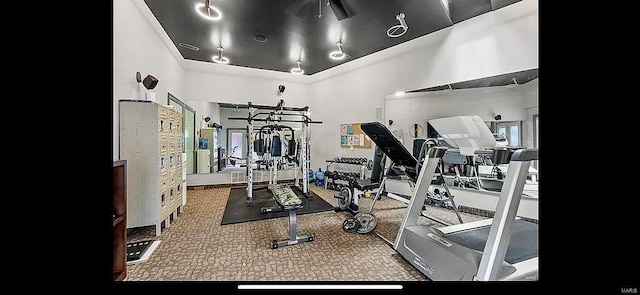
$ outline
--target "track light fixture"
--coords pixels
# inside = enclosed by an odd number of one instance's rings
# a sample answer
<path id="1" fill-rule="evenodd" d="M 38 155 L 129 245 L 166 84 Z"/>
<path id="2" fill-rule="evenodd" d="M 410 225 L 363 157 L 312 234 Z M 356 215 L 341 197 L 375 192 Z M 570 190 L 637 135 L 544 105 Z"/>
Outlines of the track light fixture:
<path id="1" fill-rule="evenodd" d="M 220 10 L 214 6 L 211 5 L 210 0 L 205 0 L 203 4 L 196 4 L 195 8 L 197 13 L 199 14 L 206 19 L 216 21 L 221 19 L 222 18 L 222 14 Z"/>
<path id="2" fill-rule="evenodd" d="M 227 64 L 229 63 L 229 59 L 225 57 L 222 56 L 222 52 L 224 51 L 224 48 L 220 46 L 216 48 L 218 49 L 218 55 L 213 57 L 212 60 L 216 63 L 223 64 Z"/>
<path id="3" fill-rule="evenodd" d="M 504 87 L 509 88 L 513 88 L 519 86 L 519 85 L 515 77 L 511 79 L 513 80 L 511 81 L 515 82 L 513 84 L 509 84 Z"/>
<path id="4" fill-rule="evenodd" d="M 329 55 L 330 58 L 334 60 L 341 60 L 345 58 L 346 56 L 346 55 L 343 49 L 343 43 L 341 42 L 337 42 L 336 44 L 338 48 L 338 50 L 336 51 L 332 51 Z"/>
<path id="5" fill-rule="evenodd" d="M 403 13 L 399 13 L 396 17 L 400 24 L 390 27 L 387 31 L 387 35 L 392 38 L 400 37 L 406 33 L 408 29 L 408 25 L 406 23 L 405 18 L 405 14 Z"/>
<path id="6" fill-rule="evenodd" d="M 296 74 L 303 74 L 304 72 L 304 71 L 301 66 L 302 63 L 300 60 L 296 61 L 297 67 L 298 68 L 292 68 L 290 71 L 291 73 Z"/>

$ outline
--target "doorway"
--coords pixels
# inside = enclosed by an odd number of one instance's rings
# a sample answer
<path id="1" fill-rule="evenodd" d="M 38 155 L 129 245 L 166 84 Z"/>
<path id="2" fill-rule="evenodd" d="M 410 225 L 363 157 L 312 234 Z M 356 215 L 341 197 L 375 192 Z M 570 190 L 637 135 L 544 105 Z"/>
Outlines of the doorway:
<path id="1" fill-rule="evenodd" d="M 227 150 L 229 158 L 243 159 L 247 153 L 247 133 L 246 129 L 240 128 L 227 128 Z"/>

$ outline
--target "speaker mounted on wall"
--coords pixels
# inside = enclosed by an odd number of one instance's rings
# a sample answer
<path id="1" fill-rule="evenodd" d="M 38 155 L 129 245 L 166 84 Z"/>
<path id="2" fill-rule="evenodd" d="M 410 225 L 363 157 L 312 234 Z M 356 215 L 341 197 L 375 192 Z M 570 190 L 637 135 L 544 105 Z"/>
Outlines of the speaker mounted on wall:
<path id="1" fill-rule="evenodd" d="M 147 75 L 142 82 L 145 88 L 149 90 L 150 90 L 154 89 L 157 85 L 158 83 L 158 79 L 153 76 L 149 75 Z"/>

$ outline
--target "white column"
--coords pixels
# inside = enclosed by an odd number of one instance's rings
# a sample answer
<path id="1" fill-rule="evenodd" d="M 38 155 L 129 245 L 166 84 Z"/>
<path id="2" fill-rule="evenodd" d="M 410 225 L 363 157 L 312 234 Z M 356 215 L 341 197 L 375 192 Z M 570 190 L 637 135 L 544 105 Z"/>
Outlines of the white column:
<path id="1" fill-rule="evenodd" d="M 253 179 L 252 170 L 253 172 L 252 166 L 254 161 L 252 157 L 254 147 L 254 143 L 251 137 L 251 133 L 253 130 L 253 124 L 251 119 L 248 123 L 248 142 L 247 165 L 247 205 L 251 207 L 253 202 L 252 195 L 253 190 L 252 185 Z M 254 108 L 249 107 L 249 117 L 253 116 Z"/>
<path id="2" fill-rule="evenodd" d="M 305 194 L 309 192 L 308 181 L 308 175 L 309 167 L 307 157 L 307 133 L 308 127 L 306 123 L 302 123 L 301 147 L 300 153 L 301 151 L 301 157 L 302 161 L 301 162 L 302 169 L 303 191 Z M 302 113 L 306 115 L 306 111 Z"/>

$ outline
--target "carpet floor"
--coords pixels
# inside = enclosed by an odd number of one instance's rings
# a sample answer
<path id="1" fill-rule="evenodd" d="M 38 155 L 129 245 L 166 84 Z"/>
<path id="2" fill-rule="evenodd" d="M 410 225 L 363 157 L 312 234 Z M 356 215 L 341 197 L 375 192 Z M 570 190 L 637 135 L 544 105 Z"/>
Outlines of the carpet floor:
<path id="1" fill-rule="evenodd" d="M 316 241 L 275 249 L 270 249 L 270 242 L 275 239 L 279 240 L 288 238 L 288 217 L 225 225 L 221 223 L 231 188 L 215 188 L 187 190 L 187 202 L 183 211 L 159 237 L 154 236 L 154 226 L 130 229 L 127 238 L 128 242 L 150 239 L 158 239 L 162 241 L 148 261 L 127 266 L 126 281 L 346 281 L 423 281 L 427 279 L 392 249 L 376 232 L 390 241 L 394 241 L 406 205 L 388 197 L 376 202 L 373 214 L 378 218 L 378 224 L 374 232 L 365 235 L 347 233 L 342 230 L 342 221 L 351 215 L 345 212 L 338 213 L 331 211 L 298 215 L 298 233 L 303 234 L 315 234 Z M 429 206 L 427 212 L 441 220 L 454 224 L 458 223 L 454 211 Z M 312 191 L 331 204 L 335 205 L 334 192 L 311 186 Z M 462 212 L 462 218 L 466 222 L 485 218 Z M 361 199 L 362 209 L 369 209 L 371 199 Z M 427 223 L 431 222 L 425 218 L 419 222 Z"/>

